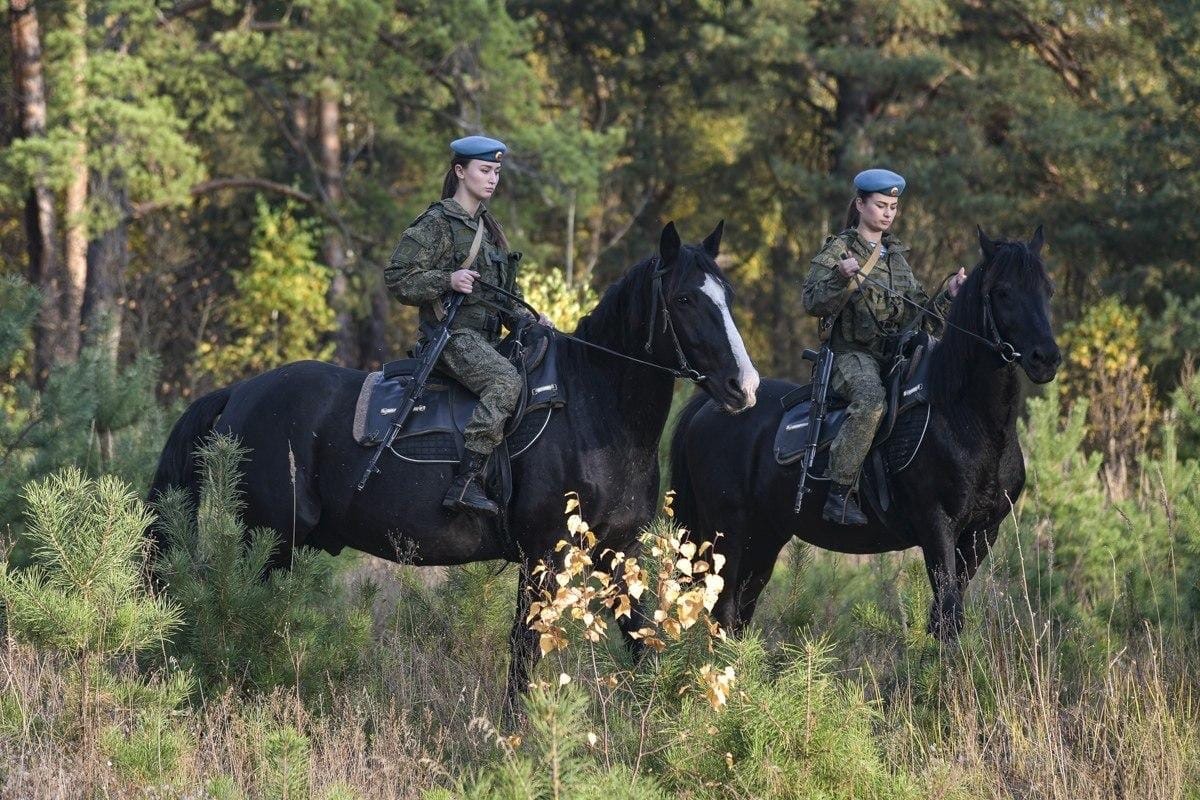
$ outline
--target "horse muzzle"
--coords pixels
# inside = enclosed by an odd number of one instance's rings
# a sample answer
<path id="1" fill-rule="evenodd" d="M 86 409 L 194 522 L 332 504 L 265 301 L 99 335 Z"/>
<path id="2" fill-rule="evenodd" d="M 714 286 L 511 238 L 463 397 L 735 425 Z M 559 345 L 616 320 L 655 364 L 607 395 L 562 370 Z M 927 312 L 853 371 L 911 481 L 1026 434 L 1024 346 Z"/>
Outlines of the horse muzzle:
<path id="1" fill-rule="evenodd" d="M 1044 384 L 1053 380 L 1062 361 L 1061 351 L 1055 343 L 1051 342 L 1049 346 L 1036 345 L 1029 350 L 1021 360 L 1021 364 L 1030 380 L 1038 384 Z"/>
<path id="2" fill-rule="evenodd" d="M 719 386 L 709 387 L 709 393 L 725 412 L 736 415 L 747 411 L 756 404 L 756 396 L 760 381 L 757 371 L 751 370 L 748 374 L 740 373 L 736 376 L 732 376 L 722 381 Z"/>

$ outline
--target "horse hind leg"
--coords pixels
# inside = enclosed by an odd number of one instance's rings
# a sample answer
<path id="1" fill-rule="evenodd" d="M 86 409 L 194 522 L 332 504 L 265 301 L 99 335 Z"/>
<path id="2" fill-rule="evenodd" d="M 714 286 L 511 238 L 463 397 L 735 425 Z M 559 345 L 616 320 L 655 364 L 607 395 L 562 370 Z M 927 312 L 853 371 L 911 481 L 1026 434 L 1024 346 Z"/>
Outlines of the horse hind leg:
<path id="1" fill-rule="evenodd" d="M 509 638 L 510 658 L 505 696 L 504 721 L 510 727 L 515 727 L 523 717 L 521 698 L 528 689 L 532 671 L 538 659 L 538 633 L 531 629 L 527 621 L 534 594 L 540 585 L 533 577 L 533 566 L 528 560 L 521 563 L 518 582 L 515 615 Z"/>

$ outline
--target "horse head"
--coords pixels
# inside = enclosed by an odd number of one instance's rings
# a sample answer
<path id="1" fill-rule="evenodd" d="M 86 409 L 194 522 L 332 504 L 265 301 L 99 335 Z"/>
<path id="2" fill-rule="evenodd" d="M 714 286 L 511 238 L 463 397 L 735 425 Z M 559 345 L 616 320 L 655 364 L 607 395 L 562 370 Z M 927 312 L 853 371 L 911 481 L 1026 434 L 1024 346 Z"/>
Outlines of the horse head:
<path id="1" fill-rule="evenodd" d="M 1053 289 L 1040 255 L 1044 239 L 1040 224 L 1030 241 L 993 240 L 979 227 L 978 232 L 982 258 L 977 280 L 969 281 L 962 288 L 968 292 L 963 305 L 970 307 L 973 294 L 982 310 L 982 331 L 1005 360 L 1018 362 L 1032 381 L 1041 384 L 1052 380 L 1062 359 L 1051 325 L 1049 302 Z"/>
<path id="2" fill-rule="evenodd" d="M 651 323 L 646 346 L 659 364 L 675 364 L 700 384 L 719 406 L 731 413 L 739 413 L 754 406 L 760 379 L 731 315 L 732 289 L 716 262 L 723 230 L 723 220 L 699 246 L 683 245 L 672 221 L 662 229 L 653 283 Z"/>

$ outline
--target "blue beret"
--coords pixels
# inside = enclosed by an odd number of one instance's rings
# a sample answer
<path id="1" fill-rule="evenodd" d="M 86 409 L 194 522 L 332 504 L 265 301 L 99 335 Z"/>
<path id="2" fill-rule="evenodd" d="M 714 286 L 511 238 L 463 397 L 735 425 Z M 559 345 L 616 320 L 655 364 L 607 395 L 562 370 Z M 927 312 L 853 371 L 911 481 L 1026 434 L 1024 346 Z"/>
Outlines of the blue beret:
<path id="1" fill-rule="evenodd" d="M 483 136 L 475 135 L 458 139 L 452 142 L 450 146 L 455 155 L 468 158 L 493 162 L 500 162 L 507 149 L 506 145 L 495 139 Z"/>
<path id="2" fill-rule="evenodd" d="M 854 180 L 855 187 L 860 191 L 870 193 L 880 193 L 894 197 L 898 197 L 904 192 L 906 185 L 905 179 L 898 174 L 889 170 L 878 169 L 869 169 L 859 173 Z"/>

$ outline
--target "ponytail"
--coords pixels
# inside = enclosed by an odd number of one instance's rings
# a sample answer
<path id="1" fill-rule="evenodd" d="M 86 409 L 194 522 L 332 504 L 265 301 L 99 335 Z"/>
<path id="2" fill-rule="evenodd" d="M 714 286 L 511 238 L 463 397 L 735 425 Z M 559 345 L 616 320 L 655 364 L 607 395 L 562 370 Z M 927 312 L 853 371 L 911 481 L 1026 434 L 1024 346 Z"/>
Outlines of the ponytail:
<path id="1" fill-rule="evenodd" d="M 452 160 L 443 182 L 441 199 L 446 199 L 454 196 L 459 186 L 459 179 L 455 171 L 455 167 L 460 165 L 464 167 L 473 159 L 456 155 Z M 481 219 L 493 243 L 505 251 L 509 249 L 508 241 L 500 225 L 490 213 L 486 211 L 486 207 Z"/>
<path id="2" fill-rule="evenodd" d="M 857 228 L 860 220 L 860 214 L 857 208 L 857 201 L 864 200 L 872 193 L 868 192 L 858 191 L 854 197 L 850 200 L 847 210 L 843 230 Z"/>

